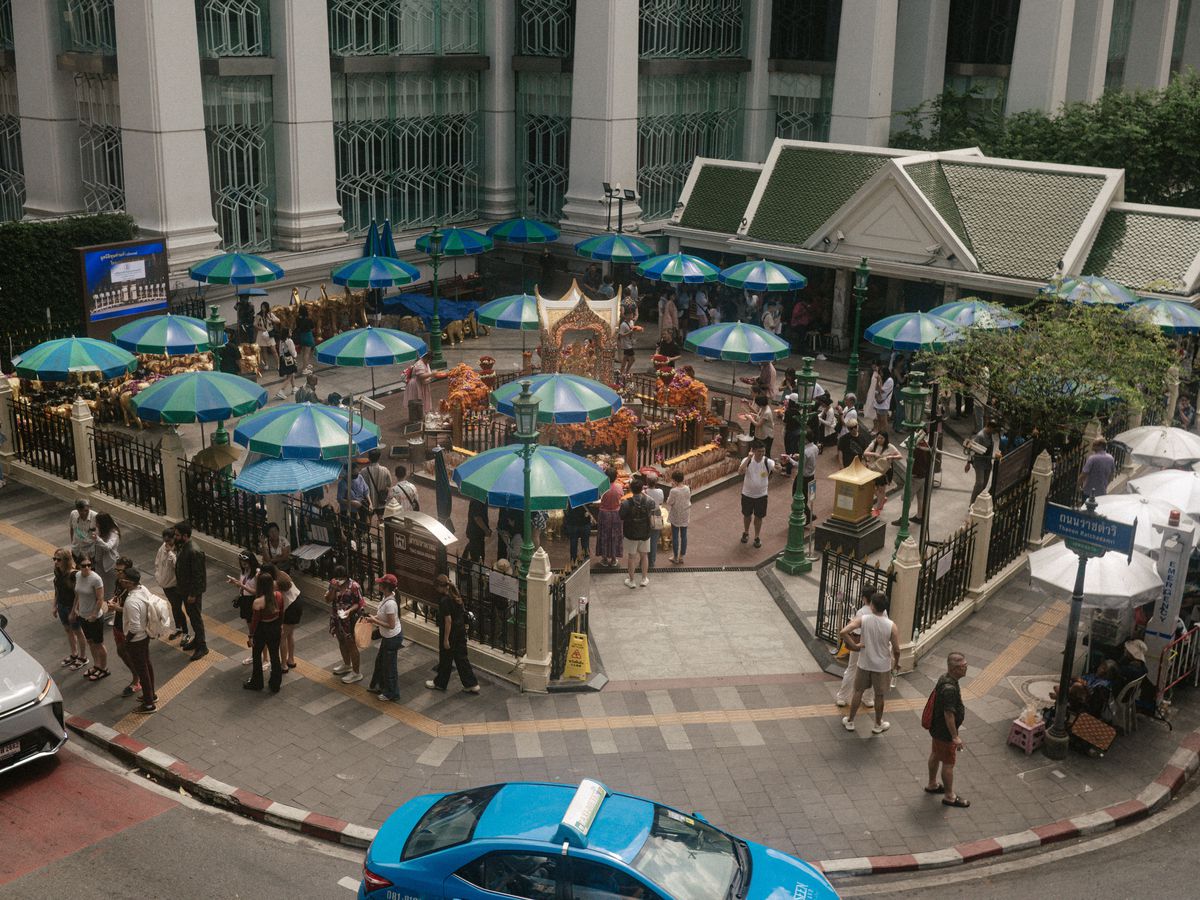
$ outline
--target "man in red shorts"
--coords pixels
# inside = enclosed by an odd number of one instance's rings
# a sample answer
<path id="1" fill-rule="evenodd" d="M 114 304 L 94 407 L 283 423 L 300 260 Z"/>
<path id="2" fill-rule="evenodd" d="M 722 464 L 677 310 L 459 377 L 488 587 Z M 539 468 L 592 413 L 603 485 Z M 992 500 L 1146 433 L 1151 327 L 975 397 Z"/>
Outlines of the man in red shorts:
<path id="1" fill-rule="evenodd" d="M 943 805 L 962 808 L 968 808 L 971 803 L 954 792 L 954 771 L 957 753 L 964 745 L 959 733 L 959 729 L 966 715 L 959 685 L 960 679 L 965 676 L 968 668 L 964 654 L 952 651 L 947 658 L 947 673 L 939 678 L 935 688 L 935 699 L 931 726 L 932 748 L 928 762 L 929 780 L 924 792 L 932 794 L 944 793 Z M 938 779 L 939 765 L 941 770 L 941 783 Z"/>

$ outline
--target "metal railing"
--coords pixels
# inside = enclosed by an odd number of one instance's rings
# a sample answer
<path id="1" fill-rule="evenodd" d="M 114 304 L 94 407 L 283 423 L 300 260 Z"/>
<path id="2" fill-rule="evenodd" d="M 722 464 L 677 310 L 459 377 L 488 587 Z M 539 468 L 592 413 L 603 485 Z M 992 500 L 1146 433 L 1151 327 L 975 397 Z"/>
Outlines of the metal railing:
<path id="1" fill-rule="evenodd" d="M 1009 490 L 995 498 L 993 526 L 987 553 L 986 579 L 990 579 L 1024 552 L 1029 531 L 1034 495 L 1034 481 L 1030 479 L 1019 486 Z"/>
<path id="2" fill-rule="evenodd" d="M 864 593 L 868 590 L 882 590 L 890 596 L 894 577 L 892 573 L 869 563 L 841 553 L 831 547 L 822 551 L 822 563 L 816 629 L 817 637 L 836 645 L 839 631 L 856 614 L 862 603 Z"/>
<path id="3" fill-rule="evenodd" d="M 344 566 L 350 576 L 360 583 L 364 595 L 373 596 L 377 594 L 376 579 L 385 574 L 384 538 L 381 526 L 373 520 L 340 517 L 331 509 L 322 509 L 302 500 L 289 497 L 285 499 L 285 516 L 281 528 L 293 549 L 313 544 L 329 546 L 329 550 L 312 559 L 299 562 L 301 570 L 316 578 L 329 579 L 337 566 Z"/>
<path id="4" fill-rule="evenodd" d="M 693 449 L 695 445 L 695 430 L 686 423 L 670 421 L 653 426 L 648 429 L 639 427 L 637 431 L 637 445 L 636 468 L 661 464 L 663 460 L 672 458 Z"/>
<path id="5" fill-rule="evenodd" d="M 166 512 L 165 481 L 159 445 L 146 442 L 134 436 L 92 428 L 89 432 L 89 439 L 95 454 L 97 486 L 100 491 L 114 498 L 159 515 Z"/>
<path id="6" fill-rule="evenodd" d="M 75 445 L 70 417 L 56 414 L 26 398 L 17 398 L 12 401 L 10 408 L 12 449 L 18 459 L 36 468 L 67 481 L 74 482 L 77 477 Z"/>
<path id="7" fill-rule="evenodd" d="M 587 634 L 589 626 L 587 597 L 578 596 L 578 590 L 573 589 L 576 578 L 590 577 L 589 563 L 574 570 L 567 575 L 558 577 L 551 585 L 551 668 L 550 677 L 552 681 L 561 678 L 565 670 L 571 633 Z"/>
<path id="8" fill-rule="evenodd" d="M 44 341 L 75 336 L 83 333 L 80 324 L 59 324 L 47 325 L 40 325 L 0 329 L 0 371 L 9 372 L 13 370 L 12 361 L 14 356 L 19 355 Z"/>
<path id="9" fill-rule="evenodd" d="M 1111 442 L 1114 437 L 1128 428 L 1128 418 L 1129 414 L 1127 409 L 1122 409 L 1109 417 L 1105 423 L 1103 433 L 1109 442 L 1107 450 L 1113 457 L 1116 464 L 1116 471 L 1120 472 L 1128 458 L 1128 452 L 1125 446 Z"/>
<path id="10" fill-rule="evenodd" d="M 961 528 L 943 542 L 927 544 L 918 581 L 912 639 L 916 640 L 919 634 L 928 630 L 966 598 L 976 538 L 976 526 L 972 524 Z"/>
<path id="11" fill-rule="evenodd" d="M 1200 624 L 1166 645 L 1161 652 L 1158 665 L 1157 698 L 1162 699 L 1164 694 L 1191 676 L 1196 676 L 1200 671 Z"/>
<path id="12" fill-rule="evenodd" d="M 457 587 L 463 596 L 467 614 L 468 639 L 516 657 L 524 655 L 526 648 L 526 605 L 518 599 L 513 599 L 511 589 L 499 594 L 493 587 L 503 579 L 511 579 L 505 583 L 511 586 L 514 577 L 497 571 L 479 562 L 459 557 L 448 556 L 447 565 L 454 570 Z M 438 608 L 436 604 L 410 599 L 407 607 L 413 614 L 434 626 L 437 625 Z"/>
<path id="13" fill-rule="evenodd" d="M 515 432 L 515 420 L 490 410 L 466 411 L 463 416 L 463 431 L 461 447 L 476 453 L 508 444 Z"/>
<path id="14" fill-rule="evenodd" d="M 1078 476 L 1088 449 L 1081 442 L 1070 448 L 1063 450 L 1054 458 L 1050 488 L 1047 501 L 1072 508 L 1078 508 L 1082 502 L 1082 495 L 1078 483 Z"/>
<path id="15" fill-rule="evenodd" d="M 233 477 L 228 470 L 215 470 L 183 459 L 180 474 L 183 490 L 186 516 L 195 529 L 234 546 L 253 549 L 257 549 L 267 518 L 263 497 L 241 491 L 233 485 Z"/>

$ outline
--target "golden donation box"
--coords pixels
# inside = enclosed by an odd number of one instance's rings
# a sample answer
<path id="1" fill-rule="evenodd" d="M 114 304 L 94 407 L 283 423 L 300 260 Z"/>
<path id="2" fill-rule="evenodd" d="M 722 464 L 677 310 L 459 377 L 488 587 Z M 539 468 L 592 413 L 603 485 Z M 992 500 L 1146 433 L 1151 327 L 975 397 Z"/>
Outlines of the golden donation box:
<path id="1" fill-rule="evenodd" d="M 870 519 L 874 501 L 874 485 L 880 474 L 864 465 L 857 456 L 849 466 L 828 476 L 834 483 L 835 490 L 833 507 L 830 517 L 851 524 L 857 524 Z"/>

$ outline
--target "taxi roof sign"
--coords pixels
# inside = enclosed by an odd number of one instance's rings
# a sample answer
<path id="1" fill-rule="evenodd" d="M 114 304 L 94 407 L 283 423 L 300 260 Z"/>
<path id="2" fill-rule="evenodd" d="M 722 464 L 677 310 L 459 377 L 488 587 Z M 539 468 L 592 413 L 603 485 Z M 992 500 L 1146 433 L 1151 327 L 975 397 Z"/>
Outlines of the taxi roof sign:
<path id="1" fill-rule="evenodd" d="M 599 782 L 591 779 L 583 779 L 571 801 L 560 823 L 556 839 L 563 840 L 580 847 L 586 846 L 587 835 L 608 792 L 607 788 Z"/>

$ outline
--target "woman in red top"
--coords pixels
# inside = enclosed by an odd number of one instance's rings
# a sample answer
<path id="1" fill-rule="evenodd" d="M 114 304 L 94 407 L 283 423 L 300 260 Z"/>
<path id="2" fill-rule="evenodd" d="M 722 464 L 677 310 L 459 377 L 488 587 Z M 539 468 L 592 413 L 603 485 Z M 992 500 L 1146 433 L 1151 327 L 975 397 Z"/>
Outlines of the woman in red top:
<path id="1" fill-rule="evenodd" d="M 264 646 L 269 653 L 271 666 L 269 686 L 272 693 L 279 693 L 283 671 L 280 658 L 281 627 L 284 603 L 282 594 L 277 590 L 274 578 L 268 574 L 259 574 L 255 585 L 256 595 L 252 602 L 252 613 L 249 625 L 250 635 L 248 643 L 251 647 L 252 671 L 250 679 L 243 684 L 244 689 L 261 691 L 263 687 L 262 653 Z"/>
<path id="2" fill-rule="evenodd" d="M 624 496 L 624 487 L 617 479 L 616 471 L 610 468 L 607 472 L 610 482 L 610 488 L 600 497 L 596 555 L 600 556 L 600 564 L 604 566 L 615 566 L 618 560 L 623 554 L 623 543 L 622 524 L 619 513 L 620 506 Z"/>
<path id="3" fill-rule="evenodd" d="M 337 566 L 324 599 L 331 605 L 330 633 L 337 638 L 343 662 L 332 669 L 333 675 L 342 674 L 342 682 L 347 684 L 361 681 L 363 677 L 360 671 L 360 654 L 354 635 L 355 625 L 365 606 L 359 584 L 349 577 L 344 566 Z"/>

